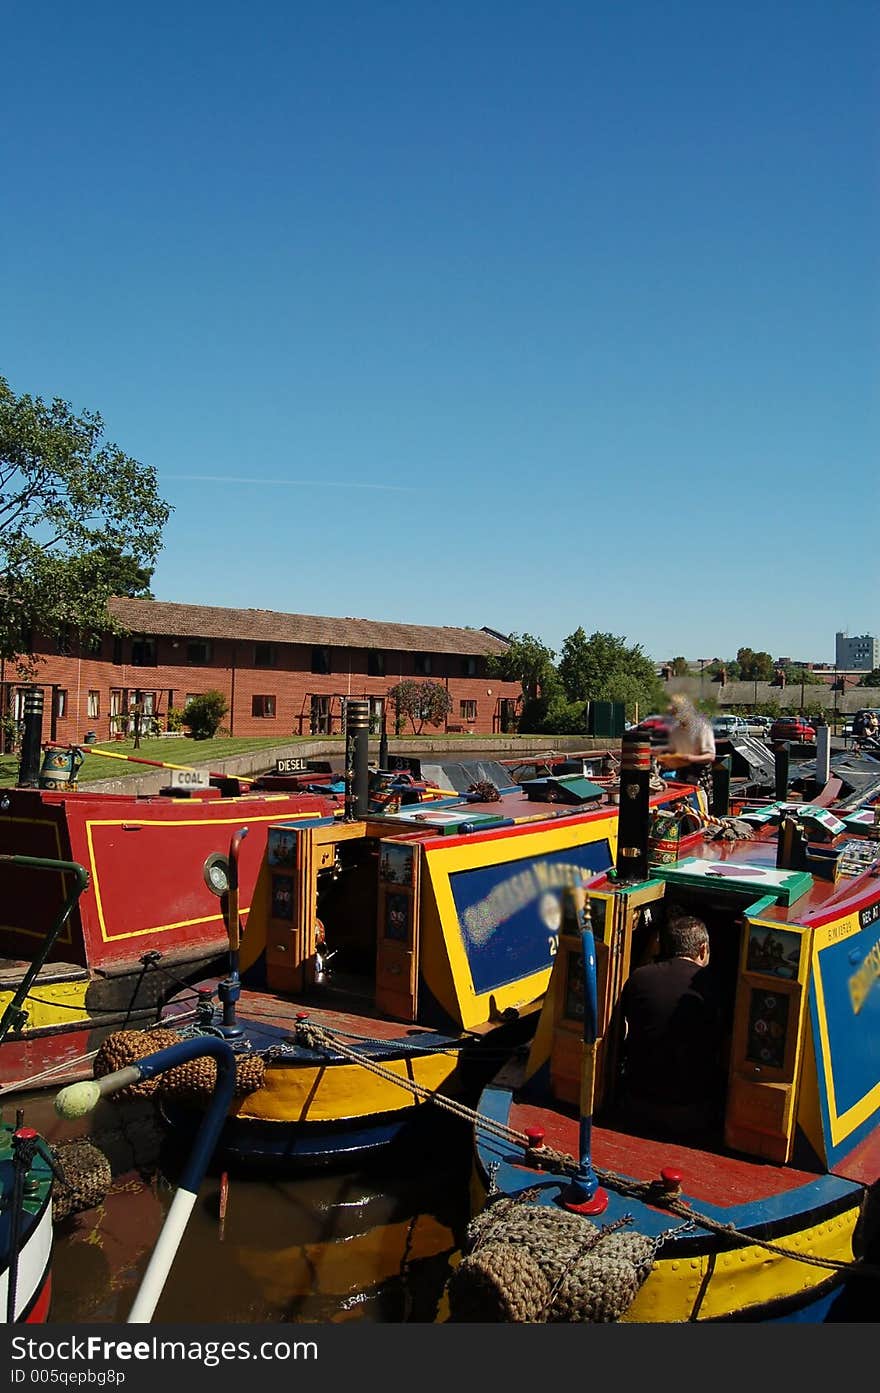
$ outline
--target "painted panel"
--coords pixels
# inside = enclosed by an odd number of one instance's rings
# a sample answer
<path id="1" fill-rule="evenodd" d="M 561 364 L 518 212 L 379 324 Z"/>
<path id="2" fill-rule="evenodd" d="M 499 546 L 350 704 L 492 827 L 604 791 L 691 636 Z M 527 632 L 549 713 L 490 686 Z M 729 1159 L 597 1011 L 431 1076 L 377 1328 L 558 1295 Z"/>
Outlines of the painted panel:
<path id="1" fill-rule="evenodd" d="M 449 878 L 460 933 L 475 992 L 484 993 L 550 968 L 556 950 L 561 919 L 561 898 L 564 887 L 581 884 L 584 878 L 607 869 L 611 864 L 609 843 L 603 840 L 535 857 L 455 872 Z"/>
<path id="2" fill-rule="evenodd" d="M 880 1033 L 880 921 L 874 920 L 861 927 L 856 916 L 851 917 L 854 930 L 849 936 L 826 942 L 816 953 L 815 988 L 824 1008 L 821 1029 L 828 1102 L 832 1118 L 842 1119 L 844 1114 L 856 1109 L 874 1093 L 876 1107 L 880 1101 Z"/>

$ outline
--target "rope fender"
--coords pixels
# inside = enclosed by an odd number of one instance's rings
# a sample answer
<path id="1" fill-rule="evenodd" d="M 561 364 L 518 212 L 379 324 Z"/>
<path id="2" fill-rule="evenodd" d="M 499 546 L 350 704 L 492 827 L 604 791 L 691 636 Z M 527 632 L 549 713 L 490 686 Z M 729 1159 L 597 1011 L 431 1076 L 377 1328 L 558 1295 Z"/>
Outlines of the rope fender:
<path id="1" fill-rule="evenodd" d="M 616 1321 L 626 1312 L 653 1265 L 656 1241 L 638 1233 L 621 1231 L 630 1218 L 599 1228 L 579 1215 L 506 1198 L 491 1203 L 468 1227 L 465 1255 L 449 1280 L 447 1289 L 452 1322 L 507 1322 L 528 1323 L 563 1322 L 606 1323 Z"/>

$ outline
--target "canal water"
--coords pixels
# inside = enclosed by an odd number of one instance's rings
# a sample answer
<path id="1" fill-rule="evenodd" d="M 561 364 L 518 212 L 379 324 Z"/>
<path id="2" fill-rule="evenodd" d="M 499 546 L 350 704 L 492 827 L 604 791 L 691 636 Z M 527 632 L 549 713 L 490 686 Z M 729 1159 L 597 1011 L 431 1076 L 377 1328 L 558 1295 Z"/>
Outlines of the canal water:
<path id="1" fill-rule="evenodd" d="M 467 1224 L 470 1153 L 467 1131 L 452 1121 L 444 1145 L 398 1159 L 389 1167 L 291 1177 L 276 1173 L 248 1174 L 229 1169 L 225 1219 L 220 1219 L 222 1170 L 215 1168 L 206 1178 L 154 1318 L 155 1322 L 435 1322 L 444 1316 L 444 1290 Z M 56 1224 L 51 1321 L 76 1323 L 125 1321 L 172 1199 L 180 1159 L 150 1102 L 119 1104 L 104 1100 L 88 1121 L 72 1125 L 55 1116 L 52 1091 L 15 1097 L 14 1103 L 24 1108 L 26 1121 L 54 1144 L 82 1136 L 96 1143 L 112 1163 L 114 1183 L 101 1205 Z"/>

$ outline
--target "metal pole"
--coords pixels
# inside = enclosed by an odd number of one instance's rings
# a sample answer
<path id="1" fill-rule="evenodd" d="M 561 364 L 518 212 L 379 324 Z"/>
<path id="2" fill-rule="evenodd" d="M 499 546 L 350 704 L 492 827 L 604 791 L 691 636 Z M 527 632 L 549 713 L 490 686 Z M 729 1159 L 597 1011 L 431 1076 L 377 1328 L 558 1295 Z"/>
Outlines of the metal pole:
<path id="1" fill-rule="evenodd" d="M 151 1079 L 173 1067 L 205 1055 L 212 1055 L 217 1061 L 217 1074 L 212 1097 L 181 1175 L 178 1187 L 128 1318 L 128 1323 L 147 1323 L 151 1320 L 176 1255 L 208 1164 L 218 1141 L 235 1089 L 235 1056 L 227 1043 L 218 1037 L 205 1035 L 182 1041 L 101 1079 L 70 1085 L 59 1093 L 55 1106 L 60 1115 L 69 1118 L 82 1116 L 93 1109 L 100 1098 L 130 1084 Z"/>
<path id="2" fill-rule="evenodd" d="M 607 1193 L 601 1188 L 591 1162 L 591 1141 L 595 1078 L 597 1019 L 598 1014 L 596 956 L 588 897 L 582 889 L 566 892 L 574 901 L 575 912 L 580 925 L 581 962 L 583 977 L 583 1024 L 582 1057 L 579 1111 L 579 1160 L 577 1172 L 561 1198 L 564 1208 L 585 1215 L 595 1215 L 604 1211 L 609 1203 Z"/>

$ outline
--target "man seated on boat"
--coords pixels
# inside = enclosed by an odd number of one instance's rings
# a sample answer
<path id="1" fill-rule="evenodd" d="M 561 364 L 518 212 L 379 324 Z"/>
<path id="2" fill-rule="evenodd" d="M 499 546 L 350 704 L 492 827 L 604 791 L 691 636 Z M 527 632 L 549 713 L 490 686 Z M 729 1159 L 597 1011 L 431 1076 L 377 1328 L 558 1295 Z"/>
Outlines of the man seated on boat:
<path id="1" fill-rule="evenodd" d="M 690 700 L 682 694 L 674 694 L 670 699 L 668 714 L 672 719 L 667 734 L 666 749 L 658 753 L 657 761 L 661 768 L 673 771 L 681 781 L 693 783 L 704 789 L 709 813 L 713 811 L 713 795 L 711 771 L 716 755 L 715 737 L 709 721 L 698 712 Z"/>
<path id="2" fill-rule="evenodd" d="M 720 1003 L 708 966 L 710 954 L 709 936 L 704 922 L 690 914 L 670 918 L 660 930 L 660 958 L 635 969 L 625 983 L 621 1001 L 625 1032 L 623 1048 L 623 1105 L 628 1123 L 672 1136 L 689 1136 L 710 1131 L 720 1119 L 723 1077 L 721 1072 L 722 1018 Z"/>

